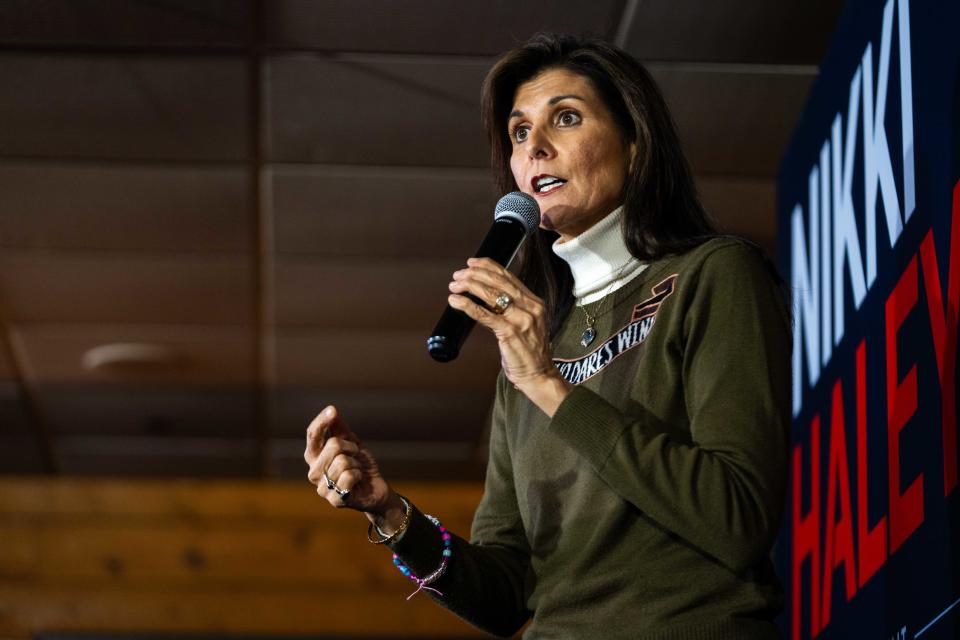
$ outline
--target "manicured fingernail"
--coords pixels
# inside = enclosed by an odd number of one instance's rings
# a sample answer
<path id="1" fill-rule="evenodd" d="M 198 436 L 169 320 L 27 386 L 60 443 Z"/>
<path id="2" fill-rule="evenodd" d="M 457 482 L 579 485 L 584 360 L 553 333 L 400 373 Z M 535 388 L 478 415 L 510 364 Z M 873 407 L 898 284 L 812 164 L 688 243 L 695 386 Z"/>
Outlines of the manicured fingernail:
<path id="1" fill-rule="evenodd" d="M 322 415 L 325 417 L 330 417 L 332 416 L 334 411 L 332 406 L 329 406 L 323 410 Z"/>

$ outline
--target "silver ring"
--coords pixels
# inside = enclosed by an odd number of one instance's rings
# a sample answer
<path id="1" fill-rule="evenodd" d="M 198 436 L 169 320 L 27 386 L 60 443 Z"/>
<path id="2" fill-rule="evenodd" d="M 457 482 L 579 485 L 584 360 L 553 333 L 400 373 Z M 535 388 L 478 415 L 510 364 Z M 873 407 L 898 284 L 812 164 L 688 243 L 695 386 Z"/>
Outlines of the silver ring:
<path id="1" fill-rule="evenodd" d="M 503 292 L 500 292 L 495 299 L 494 312 L 499 315 L 503 314 L 512 303 L 513 301 L 509 295 Z"/>
<path id="2" fill-rule="evenodd" d="M 332 481 L 326 473 L 324 473 L 323 478 L 325 482 L 328 489 L 336 492 L 341 499 L 344 502 L 349 498 L 350 492 L 349 490 L 343 490 L 338 487 L 335 482 Z"/>

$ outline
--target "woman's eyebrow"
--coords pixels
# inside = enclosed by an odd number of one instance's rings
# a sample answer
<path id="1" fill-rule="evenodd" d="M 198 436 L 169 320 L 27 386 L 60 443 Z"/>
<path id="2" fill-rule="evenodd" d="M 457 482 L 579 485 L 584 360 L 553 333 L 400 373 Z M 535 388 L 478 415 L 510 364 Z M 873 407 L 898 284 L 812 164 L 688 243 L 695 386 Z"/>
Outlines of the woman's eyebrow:
<path id="1" fill-rule="evenodd" d="M 547 105 L 552 106 L 565 99 L 575 99 L 585 101 L 581 96 L 574 94 L 566 94 L 555 96 L 549 99 Z M 508 120 L 517 117 L 521 117 L 525 114 L 520 110 L 514 110 L 508 115 Z"/>
<path id="2" fill-rule="evenodd" d="M 548 101 L 548 105 L 552 106 L 561 101 L 570 98 L 579 100 L 584 101 L 584 98 L 578 95 L 574 94 L 563 94 L 565 95 L 554 96 Z"/>

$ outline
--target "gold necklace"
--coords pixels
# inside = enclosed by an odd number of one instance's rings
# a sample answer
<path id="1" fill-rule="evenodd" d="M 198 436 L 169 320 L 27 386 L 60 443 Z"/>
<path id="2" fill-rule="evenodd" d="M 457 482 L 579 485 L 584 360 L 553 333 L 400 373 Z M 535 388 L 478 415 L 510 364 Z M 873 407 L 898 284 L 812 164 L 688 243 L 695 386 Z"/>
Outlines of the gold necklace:
<path id="1" fill-rule="evenodd" d="M 596 337 L 596 332 L 594 328 L 595 321 L 605 312 L 601 309 L 607 300 L 612 298 L 613 289 L 622 276 L 624 269 L 632 262 L 632 258 L 621 266 L 616 276 L 608 287 L 608 291 L 601 297 L 593 314 L 588 311 L 586 304 L 579 306 L 586 318 L 586 327 L 581 336 L 580 345 L 585 348 L 593 342 Z"/>

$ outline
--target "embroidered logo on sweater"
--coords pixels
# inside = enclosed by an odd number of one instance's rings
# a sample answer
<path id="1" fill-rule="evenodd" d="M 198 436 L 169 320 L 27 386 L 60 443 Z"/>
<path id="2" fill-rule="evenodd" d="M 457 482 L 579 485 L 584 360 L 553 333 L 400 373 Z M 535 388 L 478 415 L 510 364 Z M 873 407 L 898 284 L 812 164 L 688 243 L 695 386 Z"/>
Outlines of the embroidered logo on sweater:
<path id="1" fill-rule="evenodd" d="M 573 359 L 554 358 L 553 362 L 565 380 L 573 384 L 579 384 L 596 375 L 617 357 L 641 344 L 645 341 L 655 322 L 657 313 L 662 303 L 674 290 L 678 274 L 672 274 L 651 288 L 652 296 L 633 307 L 630 322 L 591 352 L 581 357 Z"/>

